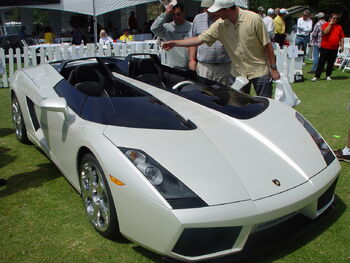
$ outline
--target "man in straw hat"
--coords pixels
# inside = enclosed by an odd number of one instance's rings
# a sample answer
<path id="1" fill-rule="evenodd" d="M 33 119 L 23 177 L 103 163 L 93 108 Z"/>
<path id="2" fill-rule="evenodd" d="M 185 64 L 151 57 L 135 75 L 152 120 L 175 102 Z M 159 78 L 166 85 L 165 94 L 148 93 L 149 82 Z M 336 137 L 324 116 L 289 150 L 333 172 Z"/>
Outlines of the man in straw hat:
<path id="1" fill-rule="evenodd" d="M 210 28 L 197 37 L 190 38 L 182 40 L 164 42 L 162 46 L 165 50 L 169 50 L 177 46 L 187 47 L 200 45 L 204 43 L 210 46 L 218 40 L 222 42 L 231 59 L 232 64 L 231 73 L 234 77 L 241 76 L 247 77 L 249 81 L 253 83 L 257 95 L 268 97 L 272 97 L 272 86 L 271 79 L 278 80 L 280 76 L 275 63 L 275 58 L 271 41 L 264 24 L 259 15 L 250 11 L 243 10 L 235 6 L 235 0 L 215 0 L 214 5 L 209 8 L 208 12 L 213 13 L 221 18 L 211 25 Z M 247 93 L 250 94 L 250 83 L 242 90 Z"/>

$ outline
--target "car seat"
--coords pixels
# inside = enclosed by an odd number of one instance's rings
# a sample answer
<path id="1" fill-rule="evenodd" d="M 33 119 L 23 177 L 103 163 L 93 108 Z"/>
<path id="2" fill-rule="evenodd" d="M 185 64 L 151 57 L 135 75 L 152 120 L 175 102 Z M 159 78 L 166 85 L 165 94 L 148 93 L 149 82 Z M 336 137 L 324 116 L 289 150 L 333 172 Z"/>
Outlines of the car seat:
<path id="1" fill-rule="evenodd" d="M 139 80 L 148 84 L 163 88 L 165 87 L 162 81 L 163 81 L 163 72 L 161 68 L 154 60 L 150 58 L 145 58 L 147 59 L 141 59 L 137 61 L 137 65 L 134 73 L 134 77 Z"/>
<path id="2" fill-rule="evenodd" d="M 89 96 L 102 97 L 108 97 L 108 94 L 105 89 L 106 80 L 100 72 L 92 65 L 81 65 L 72 70 L 69 76 L 68 81 L 70 83 L 77 89 L 83 93 Z"/>

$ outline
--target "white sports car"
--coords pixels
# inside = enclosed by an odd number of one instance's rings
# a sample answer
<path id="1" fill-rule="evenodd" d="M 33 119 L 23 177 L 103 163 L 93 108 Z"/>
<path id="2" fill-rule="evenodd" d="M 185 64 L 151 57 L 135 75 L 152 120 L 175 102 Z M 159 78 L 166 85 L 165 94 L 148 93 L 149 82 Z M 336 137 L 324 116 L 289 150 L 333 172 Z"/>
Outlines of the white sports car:
<path id="1" fill-rule="evenodd" d="M 114 238 L 120 234 L 148 249 L 165 256 L 185 261 L 194 261 L 216 257 L 241 251 L 250 234 L 274 225 L 300 213 L 314 220 L 332 204 L 340 166 L 332 151 L 320 135 L 303 116 L 290 107 L 270 99 L 248 96 L 231 89 L 199 78 L 189 81 L 190 73 L 178 71 L 161 65 L 155 57 L 145 55 L 129 56 L 124 60 L 113 58 L 89 58 L 42 65 L 31 68 L 17 70 L 11 91 L 13 119 L 18 140 L 25 143 L 29 141 L 41 148 L 82 196 L 88 216 L 95 229 L 105 237 Z"/>

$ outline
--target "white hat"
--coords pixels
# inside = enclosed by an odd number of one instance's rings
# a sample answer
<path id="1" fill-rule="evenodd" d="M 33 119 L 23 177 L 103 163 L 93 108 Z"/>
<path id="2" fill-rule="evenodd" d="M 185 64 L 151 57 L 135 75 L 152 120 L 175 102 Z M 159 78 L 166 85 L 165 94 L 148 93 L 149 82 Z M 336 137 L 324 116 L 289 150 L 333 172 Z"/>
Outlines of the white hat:
<path id="1" fill-rule="evenodd" d="M 281 8 L 283 9 L 280 9 L 280 13 L 282 14 L 286 14 L 287 16 L 288 12 L 285 8 Z"/>
<path id="2" fill-rule="evenodd" d="M 260 5 L 257 9 L 257 11 L 262 11 L 262 13 L 265 9 L 261 6 Z"/>
<path id="3" fill-rule="evenodd" d="M 270 15 L 275 13 L 275 10 L 273 8 L 269 8 L 267 11 L 267 14 Z"/>
<path id="4" fill-rule="evenodd" d="M 325 14 L 323 12 L 319 12 L 316 16 L 318 18 L 324 18 Z"/>
<path id="5" fill-rule="evenodd" d="M 231 7 L 235 5 L 235 0 L 215 0 L 214 6 L 213 4 L 208 10 L 208 12 L 216 12 L 221 9 L 226 8 L 227 8 Z"/>
<path id="6" fill-rule="evenodd" d="M 163 4 L 163 5 L 166 9 L 168 5 L 173 5 L 174 7 L 177 3 L 177 1 L 175 0 L 160 0 L 161 4 Z"/>
<path id="7" fill-rule="evenodd" d="M 210 7 L 214 4 L 214 0 L 202 0 L 201 3 L 201 7 L 205 8 L 209 8 Z"/>

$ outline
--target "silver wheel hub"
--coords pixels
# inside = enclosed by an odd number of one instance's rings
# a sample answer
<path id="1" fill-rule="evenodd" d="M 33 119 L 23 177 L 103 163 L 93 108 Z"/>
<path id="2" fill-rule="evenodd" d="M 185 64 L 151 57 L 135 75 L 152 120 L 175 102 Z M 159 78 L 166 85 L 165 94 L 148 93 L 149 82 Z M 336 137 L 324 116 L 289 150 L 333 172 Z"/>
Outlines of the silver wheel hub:
<path id="1" fill-rule="evenodd" d="M 15 130 L 17 137 L 21 138 L 22 136 L 22 119 L 20 111 L 19 104 L 16 98 L 13 99 L 12 108 L 12 119 L 14 124 Z"/>
<path id="2" fill-rule="evenodd" d="M 86 210 L 89 217 L 94 226 L 101 232 L 106 231 L 109 225 L 110 221 L 110 210 L 108 196 L 106 187 L 104 183 L 103 178 L 99 170 L 94 163 L 90 161 L 87 161 L 82 164 L 80 175 L 82 195 Z"/>

